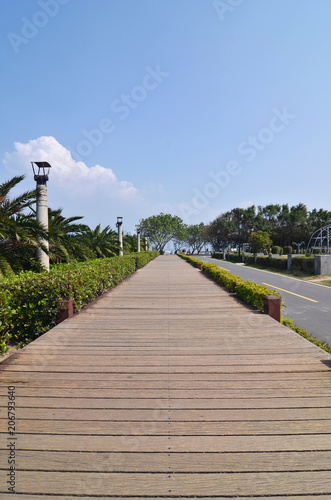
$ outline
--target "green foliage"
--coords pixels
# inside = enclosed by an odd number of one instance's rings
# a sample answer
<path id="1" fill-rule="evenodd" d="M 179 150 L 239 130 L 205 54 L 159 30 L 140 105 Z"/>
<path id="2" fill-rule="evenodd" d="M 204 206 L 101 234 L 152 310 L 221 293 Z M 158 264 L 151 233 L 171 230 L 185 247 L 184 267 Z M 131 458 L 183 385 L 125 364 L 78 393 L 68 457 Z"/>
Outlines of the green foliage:
<path id="1" fill-rule="evenodd" d="M 255 264 L 255 256 L 253 255 L 249 255 L 245 254 L 244 259 L 245 264 L 252 265 L 250 264 Z"/>
<path id="2" fill-rule="evenodd" d="M 308 334 L 306 330 L 303 329 L 298 327 L 297 325 L 293 325 L 293 320 L 282 318 L 282 323 L 283 325 L 288 327 L 303 337 L 322 349 L 331 354 L 331 348 L 329 344 L 325 341 L 321 341 L 316 338 L 310 334 Z"/>
<path id="3" fill-rule="evenodd" d="M 286 270 L 287 268 L 287 259 L 285 258 L 279 258 L 261 257 L 257 257 L 256 262 L 257 265 L 262 267 L 264 268 L 268 268 L 278 270 Z"/>
<path id="4" fill-rule="evenodd" d="M 224 258 L 223 256 L 223 252 L 220 252 L 216 251 L 212 254 L 212 258 L 218 259 L 222 259 Z"/>
<path id="5" fill-rule="evenodd" d="M 293 249 L 292 246 L 285 246 L 283 249 L 284 256 L 285 255 L 291 254 L 293 253 Z"/>
<path id="6" fill-rule="evenodd" d="M 118 237 L 117 233 L 108 226 L 101 230 L 101 226 L 99 223 L 94 230 L 85 225 L 85 229 L 79 234 L 75 237 L 76 241 L 82 245 L 91 249 L 95 254 L 97 258 L 106 258 L 118 255 L 119 251 L 119 246 Z"/>
<path id="7" fill-rule="evenodd" d="M 159 254 L 145 251 L 144 253 L 131 256 L 109 258 L 79 263 L 57 265 L 48 273 L 40 273 L 26 272 L 6 279 L 0 282 L 0 338 L 4 338 L 5 334 L 10 334 L 17 342 L 28 343 L 56 325 L 59 302 L 72 298 L 74 299 L 74 312 L 78 311 L 87 304 L 115 286 L 124 279 L 135 271 L 138 265 L 140 267 Z"/>
<path id="8" fill-rule="evenodd" d="M 219 284 L 226 287 L 234 293 L 236 284 L 241 281 L 240 277 L 226 270 L 221 268 L 214 264 L 206 264 L 202 263 L 202 271 L 208 276 L 215 280 Z"/>
<path id="9" fill-rule="evenodd" d="M 296 256 L 298 257 L 292 257 L 292 270 L 299 271 L 301 271 L 307 274 L 315 274 L 315 261 L 314 257 Z"/>
<path id="10" fill-rule="evenodd" d="M 252 252 L 255 253 L 266 251 L 271 247 L 272 243 L 268 233 L 264 231 L 258 230 L 260 231 L 252 232 L 250 235 L 248 239 Z"/>
<path id="11" fill-rule="evenodd" d="M 227 255 L 226 253 L 226 258 L 229 262 L 238 263 L 239 261 L 239 254 L 237 253 L 228 253 Z"/>
<path id="12" fill-rule="evenodd" d="M 249 280 L 245 281 L 238 276 L 226 270 L 219 267 L 215 264 L 207 264 L 192 257 L 181 254 L 177 254 L 182 258 L 193 265 L 194 267 L 198 267 L 198 263 L 201 263 L 202 267 L 202 272 L 213 279 L 219 284 L 225 287 L 232 292 L 234 292 L 244 300 L 260 310 L 264 311 L 264 307 L 263 300 L 265 296 L 272 295 L 280 296 L 278 292 L 267 287 L 250 282 Z"/>
<path id="13" fill-rule="evenodd" d="M 140 252 L 134 252 L 130 254 L 130 258 L 134 258 L 136 267 L 136 269 L 139 269 L 145 266 L 151 260 L 155 258 L 159 255 L 159 252 L 155 251 L 151 251 L 147 252 L 144 251 Z"/>
<path id="14" fill-rule="evenodd" d="M 12 327 L 12 319 L 15 313 L 15 311 L 12 307 L 9 293 L 5 290 L 0 292 L 0 349 L 0 353 L 4 353 L 8 351 L 7 345 L 12 336 L 10 330 Z"/>
<path id="15" fill-rule="evenodd" d="M 187 226 L 186 231 L 187 233 L 186 238 L 187 246 L 191 249 L 192 253 L 198 252 L 199 253 L 207 240 L 207 238 L 204 223 L 199 223 L 201 224 L 191 225 Z"/>
<path id="16" fill-rule="evenodd" d="M 139 227 L 140 225 L 141 234 L 156 247 L 159 252 L 163 251 L 165 246 L 172 238 L 176 238 L 180 234 L 181 234 L 184 226 L 182 220 L 177 216 L 161 213 L 161 214 L 152 216 L 145 219 L 140 220 Z"/>
<path id="17" fill-rule="evenodd" d="M 278 246 L 273 246 L 271 250 L 271 253 L 274 254 L 282 255 L 283 254 L 283 250 L 282 247 Z"/>
<path id="18" fill-rule="evenodd" d="M 242 298 L 242 299 L 251 304 L 262 311 L 264 311 L 264 297 L 269 295 L 273 295 L 280 296 L 279 293 L 274 290 L 271 290 L 266 286 L 259 285 L 255 283 L 248 281 L 240 282 L 236 287 L 236 294 Z"/>
<path id="19" fill-rule="evenodd" d="M 9 181 L 0 184 L 0 277 L 9 276 L 24 269 L 30 269 L 35 267 L 35 257 L 36 248 L 40 246 L 39 239 L 47 239 L 48 237 L 44 227 L 35 219 L 25 215 L 23 211 L 31 206 L 36 200 L 39 194 L 37 190 L 26 192 L 14 198 L 9 197 L 10 191 L 18 185 L 24 178 L 24 176 L 15 176 Z"/>

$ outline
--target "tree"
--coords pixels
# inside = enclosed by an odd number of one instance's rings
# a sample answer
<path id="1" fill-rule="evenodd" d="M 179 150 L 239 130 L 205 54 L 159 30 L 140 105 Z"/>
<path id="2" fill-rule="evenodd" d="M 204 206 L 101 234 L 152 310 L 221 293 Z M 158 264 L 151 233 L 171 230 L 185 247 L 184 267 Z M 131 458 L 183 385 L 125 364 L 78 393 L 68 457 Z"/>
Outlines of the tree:
<path id="1" fill-rule="evenodd" d="M 206 241 L 206 234 L 205 227 L 203 223 L 198 224 L 194 225 L 189 225 L 187 228 L 187 233 L 186 240 L 189 247 L 192 248 L 192 253 L 198 252 L 199 254 Z"/>
<path id="2" fill-rule="evenodd" d="M 187 236 L 188 226 L 184 224 L 178 229 L 178 230 L 172 239 L 174 245 L 175 251 L 176 252 L 177 252 L 182 248 L 186 246 Z"/>
<path id="3" fill-rule="evenodd" d="M 81 220 L 83 216 L 74 216 L 66 219 L 62 214 L 62 209 L 53 210 L 49 207 L 48 211 L 49 229 L 48 227 L 49 240 L 49 254 L 51 263 L 60 262 L 66 262 L 77 259 L 80 260 L 86 260 L 87 257 L 85 245 L 82 245 L 77 237 L 77 235 L 81 233 L 89 227 L 83 224 L 76 224 L 76 221 Z"/>
<path id="4" fill-rule="evenodd" d="M 252 232 L 249 238 L 249 242 L 252 252 L 255 253 L 266 251 L 272 246 L 272 242 L 270 238 L 268 233 L 263 231 L 259 231 L 255 232 Z"/>
<path id="5" fill-rule="evenodd" d="M 145 219 L 140 220 L 139 225 L 143 236 L 151 243 L 155 246 L 158 251 L 162 253 L 167 243 L 177 236 L 183 227 L 183 222 L 181 218 L 168 214 L 161 213 L 158 215 L 154 215 Z"/>
<path id="6" fill-rule="evenodd" d="M 110 226 L 106 226 L 102 231 L 100 223 L 96 228 L 92 230 L 91 228 L 87 227 L 77 237 L 78 241 L 82 244 L 84 244 L 94 252 L 97 258 L 105 258 L 113 256 L 118 255 L 119 249 L 118 235 L 115 230 L 110 229 Z"/>
<path id="7" fill-rule="evenodd" d="M 214 251 L 219 251 L 223 250 L 230 245 L 232 237 L 234 233 L 234 226 L 231 212 L 227 212 L 222 214 L 209 224 L 206 228 L 206 240 L 211 243 L 212 247 Z"/>
<path id="8" fill-rule="evenodd" d="M 0 276 L 5 276 L 24 269 L 31 269 L 40 270 L 35 254 L 38 247 L 42 246 L 39 241 L 41 239 L 48 239 L 48 235 L 43 226 L 34 218 L 29 215 L 24 215 L 24 210 L 31 207 L 31 205 L 35 203 L 38 196 L 38 190 L 28 191 L 10 200 L 9 195 L 10 191 L 20 183 L 24 179 L 24 175 L 12 177 L 12 179 L 0 185 Z"/>

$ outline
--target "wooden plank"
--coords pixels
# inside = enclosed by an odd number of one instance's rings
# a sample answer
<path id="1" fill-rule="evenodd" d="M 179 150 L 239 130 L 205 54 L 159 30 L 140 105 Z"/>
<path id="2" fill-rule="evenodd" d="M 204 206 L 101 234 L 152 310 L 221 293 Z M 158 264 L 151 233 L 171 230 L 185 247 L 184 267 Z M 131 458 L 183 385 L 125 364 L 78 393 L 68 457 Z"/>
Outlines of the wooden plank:
<path id="1" fill-rule="evenodd" d="M 169 468 L 169 462 L 171 462 L 171 470 L 179 473 L 192 472 L 196 473 L 209 472 L 216 473 L 231 472 L 235 473 L 242 472 L 278 472 L 313 471 L 330 470 L 330 451 L 312 451 L 308 453 L 293 451 L 289 452 L 231 453 L 201 453 L 197 452 L 189 453 L 168 452 L 164 453 L 148 453 L 132 452 L 124 453 L 106 452 L 92 453 L 84 451 L 75 452 L 69 451 L 63 452 L 18 450 L 17 455 L 20 469 L 32 471 L 59 471 L 118 472 L 167 472 Z M 0 469 L 6 468 L 6 454 L 0 453 Z"/>
<path id="2" fill-rule="evenodd" d="M 73 451 L 108 452 L 106 451 L 129 452 L 138 451 L 142 454 L 146 452 L 165 452 L 169 451 L 184 452 L 217 452 L 221 453 L 242 452 L 299 451 L 314 451 L 318 450 L 331 451 L 331 434 L 303 435 L 289 435 L 283 438 L 275 436 L 194 436 L 193 440 L 191 436 L 113 436 L 86 435 L 83 440 L 81 436 L 71 435 L 69 440 L 66 435 L 53 435 L 37 434 L 32 436 L 28 434 L 20 434 L 17 443 L 17 447 L 26 450 L 45 450 L 60 451 L 64 450 Z"/>
<path id="3" fill-rule="evenodd" d="M 280 398 L 274 397 L 254 399 L 246 398 L 228 398 L 208 399 L 202 398 L 192 399 L 188 398 L 182 399 L 172 399 L 165 394 L 163 398 L 138 398 L 94 397 L 88 398 L 70 397 L 54 397 L 50 398 L 46 396 L 34 397 L 25 397 L 21 395 L 17 397 L 17 403 L 19 409 L 26 408 L 60 408 L 105 409 L 135 409 L 164 410 L 205 409 L 218 410 L 238 409 L 242 410 L 249 409 L 261 409 L 310 408 L 326 408 L 331 409 L 331 397 L 290 397 Z M 1 406 L 7 407 L 7 402 L 3 397 L 1 401 Z"/>
<path id="4" fill-rule="evenodd" d="M 249 372 L 262 373 L 277 373 L 281 372 L 286 373 L 296 372 L 298 373 L 307 372 L 329 372 L 330 367 L 317 362 L 307 365 L 296 364 L 290 365 L 286 364 L 264 365 L 247 365 L 239 364 L 225 367 L 220 365 L 208 366 L 197 366 L 193 365 L 189 366 L 174 365 L 168 368 L 165 364 L 163 367 L 157 366 L 142 365 L 130 366 L 125 365 L 121 366 L 100 366 L 92 365 L 87 367 L 83 365 L 72 366 L 69 364 L 64 367 L 60 365 L 35 365 L 31 366 L 22 364 L 14 364 L 6 366 L 5 370 L 9 372 L 42 372 L 46 371 L 50 373 L 106 373 L 110 374 L 115 373 L 128 373 L 137 374 L 141 373 L 152 374 L 156 373 L 163 374 L 173 373 L 176 374 L 195 374 L 212 373 L 222 375 L 223 373 L 240 374 Z"/>
<path id="5" fill-rule="evenodd" d="M 251 495 L 285 495 L 330 494 L 330 471 L 312 472 L 271 473 L 219 474 L 210 473 L 206 474 L 173 474 L 170 469 L 169 473 L 157 474 L 88 473 L 46 472 L 38 471 L 38 482 L 36 482 L 30 472 L 21 470 L 17 476 L 16 493 L 66 495 L 70 494 L 84 495 L 98 491 L 99 494 L 116 495 L 135 495 L 147 497 L 167 494 L 172 496 L 217 495 L 221 492 L 224 496 Z M 6 479 L 3 472 L 2 479 Z"/>
<path id="6" fill-rule="evenodd" d="M 92 425 L 90 421 L 83 420 L 84 414 L 81 420 L 44 420 L 24 419 L 21 415 L 17 424 L 16 434 L 34 434 L 99 435 L 168 435 L 175 436 L 180 435 L 184 436 L 207 435 L 219 436 L 230 435 L 277 435 L 284 436 L 296 434 L 331 434 L 331 420 L 316 420 L 252 421 L 236 421 L 235 426 L 233 421 L 181 421 L 170 420 L 166 422 L 162 421 L 112 421 L 94 420 Z M 0 432 L 5 434 L 8 429 L 8 419 L 0 419 Z"/>
<path id="7" fill-rule="evenodd" d="M 128 387 L 120 387 L 116 384 L 112 387 L 99 387 L 94 384 L 94 388 L 82 387 L 82 384 L 77 384 L 77 388 L 73 388 L 71 382 L 70 387 L 66 386 L 60 388 L 51 386 L 33 387 L 30 384 L 19 388 L 17 395 L 20 399 L 20 406 L 27 406 L 23 404 L 26 399 L 20 398 L 60 398 L 64 399 L 73 398 L 95 399 L 95 400 L 108 398 L 115 399 L 133 399 L 137 400 L 146 399 L 165 399 L 173 401 L 186 399 L 195 400 L 199 399 L 204 400 L 208 399 L 213 400 L 221 399 L 242 400 L 268 400 L 270 399 L 281 400 L 291 399 L 291 404 L 298 403 L 300 399 L 310 400 L 314 405 L 320 401 L 330 401 L 331 386 L 316 389 L 292 388 L 277 389 L 275 388 L 251 388 L 225 389 L 221 387 L 217 390 L 211 388 L 195 389 L 188 387 L 181 389 L 168 388 L 170 383 L 158 388 L 153 388 L 145 387 L 146 384 L 140 383 L 136 389 L 130 389 L 132 382 Z M 0 395 L 6 396 L 8 392 L 8 387 L 0 387 Z M 315 406 L 321 406 L 319 403 Z"/>
<path id="8" fill-rule="evenodd" d="M 287 420 L 318 420 L 330 418 L 330 408 L 290 408 L 272 409 L 268 408 L 262 409 L 223 409 L 219 410 L 209 409 L 204 410 L 190 409 L 183 410 L 179 409 L 167 409 L 155 408 L 154 410 L 146 409 L 85 409 L 84 412 L 80 409 L 60 408 L 19 408 L 19 414 L 20 418 L 30 419 L 71 420 L 81 420 L 94 421 L 98 420 L 115 421 L 168 421 L 170 416 L 171 420 L 180 421 L 230 421 L 234 422 L 241 421 L 256 421 L 258 427 L 260 420 L 270 420 L 274 421 Z M 4 419 L 7 415 L 6 408 L 0 408 L 0 418 Z"/>
<path id="9" fill-rule="evenodd" d="M 257 498 L 260 500 L 289 500 L 288 496 L 281 496 L 279 495 L 275 496 L 260 496 L 256 497 L 250 496 L 248 497 L 244 496 L 240 496 L 240 500 L 252 500 L 252 498 Z M 29 494 L 29 500 L 54 500 L 54 496 L 45 494 L 41 495 L 33 495 Z M 224 500 L 229 498 L 229 496 L 222 496 L 219 495 L 211 497 L 203 496 L 198 497 L 202 500 Z M 81 495 L 79 500 L 99 500 L 100 496 L 89 495 L 87 496 Z M 120 496 L 121 500 L 142 500 L 142 496 L 138 497 L 129 495 L 131 496 Z M 162 497 L 157 496 L 153 496 L 153 499 L 158 500 L 173 500 L 174 496 L 167 496 L 162 495 Z M 103 495 L 102 498 L 109 500 L 118 500 L 118 496 Z M 5 493 L 1 495 L 3 500 L 12 500 L 12 494 L 7 494 Z M 314 495 L 305 495 L 304 500 L 316 500 L 316 496 Z M 66 494 L 66 500 L 71 499 L 77 499 L 77 495 L 70 495 Z M 303 500 L 302 496 L 293 496 L 293 494 L 290 498 L 292 500 Z M 331 500 L 331 495 L 323 495 L 323 500 Z M 191 498 L 193 497 L 182 496 L 180 498 Z"/>

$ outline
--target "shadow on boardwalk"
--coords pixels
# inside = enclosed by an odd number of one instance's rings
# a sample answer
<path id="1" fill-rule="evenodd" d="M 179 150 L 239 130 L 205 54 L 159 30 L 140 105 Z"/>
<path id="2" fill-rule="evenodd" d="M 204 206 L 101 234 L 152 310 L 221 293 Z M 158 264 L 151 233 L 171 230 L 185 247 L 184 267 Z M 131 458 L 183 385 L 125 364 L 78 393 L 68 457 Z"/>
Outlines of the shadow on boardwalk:
<path id="1" fill-rule="evenodd" d="M 0 491 L 4 500 L 12 499 L 8 490 L 9 442 L 15 442 L 17 468 L 14 480 L 17 497 L 32 500 L 44 500 L 84 498 L 218 498 L 317 498 L 331 498 L 331 377 L 330 370 L 331 356 L 265 315 L 244 306 L 234 297 L 176 256 L 161 256 L 81 313 L 62 323 L 6 361 L 1 368 L 1 444 Z M 14 386 L 16 398 L 16 424 L 14 437 L 8 434 L 8 386 Z"/>

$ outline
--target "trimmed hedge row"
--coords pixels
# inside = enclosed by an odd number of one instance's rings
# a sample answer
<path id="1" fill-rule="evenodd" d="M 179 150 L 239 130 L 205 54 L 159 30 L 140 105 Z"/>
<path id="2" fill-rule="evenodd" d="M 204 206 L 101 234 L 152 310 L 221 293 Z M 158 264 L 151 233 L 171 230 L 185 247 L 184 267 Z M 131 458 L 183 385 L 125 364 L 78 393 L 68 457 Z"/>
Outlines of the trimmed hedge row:
<path id="1" fill-rule="evenodd" d="M 159 251 L 147 251 L 145 252 L 139 252 L 141 253 L 135 252 L 130 254 L 130 257 L 134 258 L 136 263 L 136 269 L 139 269 L 145 266 L 151 260 L 155 258 L 159 255 Z"/>
<path id="2" fill-rule="evenodd" d="M 256 264 L 262 267 L 275 269 L 286 270 L 287 268 L 287 259 L 285 258 L 271 258 L 267 256 L 268 257 L 257 257 L 256 262 Z"/>
<path id="3" fill-rule="evenodd" d="M 248 302 L 260 310 L 264 311 L 264 306 L 263 301 L 265 296 L 274 295 L 280 298 L 280 294 L 276 290 L 272 290 L 265 286 L 259 285 L 249 281 L 250 280 L 244 281 L 238 276 L 226 270 L 219 267 L 215 264 L 207 264 L 194 258 L 181 254 L 177 254 L 182 258 L 196 267 L 201 263 L 202 271 L 208 276 L 215 280 L 219 284 L 234 292 L 244 300 Z"/>
<path id="4" fill-rule="evenodd" d="M 292 270 L 301 271 L 308 274 L 315 274 L 315 266 L 314 257 L 296 256 L 292 258 Z M 278 270 L 287 270 L 287 258 L 279 258 L 261 257 L 257 257 L 256 264 L 261 267 L 266 268 Z M 245 257 L 245 264 L 254 264 L 254 257 Z"/>
<path id="5" fill-rule="evenodd" d="M 29 343 L 56 325 L 59 302 L 73 298 L 74 302 L 74 311 L 76 312 L 99 296 L 106 292 L 158 255 L 158 252 L 143 252 L 134 255 L 104 259 L 99 259 L 87 262 L 60 265 L 48 273 L 39 273 L 27 272 L 1 281 L 0 286 L 0 347 L 5 351 L 4 344 L 6 338 L 12 337 L 18 342 Z"/>

